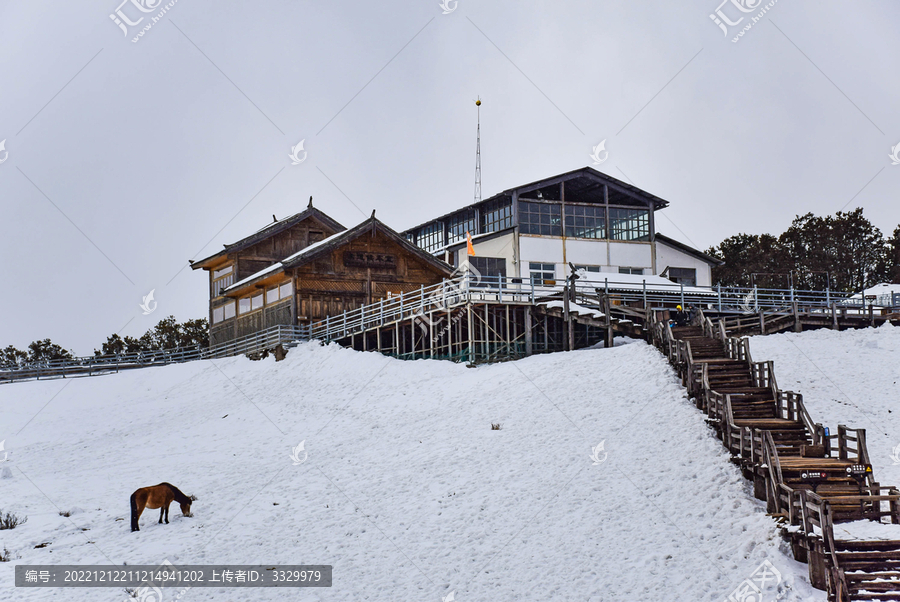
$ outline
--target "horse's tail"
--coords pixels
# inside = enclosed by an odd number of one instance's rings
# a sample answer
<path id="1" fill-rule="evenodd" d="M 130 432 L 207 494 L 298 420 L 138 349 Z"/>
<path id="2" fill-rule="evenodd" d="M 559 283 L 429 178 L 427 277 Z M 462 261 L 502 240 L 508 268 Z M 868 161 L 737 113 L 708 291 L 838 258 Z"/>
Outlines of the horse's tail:
<path id="1" fill-rule="evenodd" d="M 137 490 L 130 497 L 131 517 L 131 521 L 132 531 L 136 530 L 138 518 L 137 495 Z"/>

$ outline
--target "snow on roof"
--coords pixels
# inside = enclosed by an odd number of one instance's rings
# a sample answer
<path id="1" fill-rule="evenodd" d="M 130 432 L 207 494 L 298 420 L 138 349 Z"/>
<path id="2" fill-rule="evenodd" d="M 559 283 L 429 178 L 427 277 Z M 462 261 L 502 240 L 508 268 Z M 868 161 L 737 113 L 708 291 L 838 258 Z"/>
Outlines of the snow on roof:
<path id="1" fill-rule="evenodd" d="M 894 305 L 893 300 L 893 295 L 900 295 L 900 284 L 883 283 L 879 283 L 859 293 L 853 294 L 849 299 L 861 300 L 865 297 L 875 296 L 876 298 L 873 305 L 883 307 L 890 307 Z"/>
<path id="2" fill-rule="evenodd" d="M 282 262 L 277 262 L 273 264 L 225 288 L 223 292 L 228 292 L 240 288 L 246 284 L 268 273 L 278 271 L 282 266 Z"/>
<path id="3" fill-rule="evenodd" d="M 300 257 L 316 248 L 329 242 L 347 231 L 337 233 L 320 241 L 314 243 L 280 261 L 273 264 L 239 281 L 224 289 L 224 292 L 229 292 L 242 287 L 248 283 L 257 279 L 269 273 L 277 272 L 278 270 L 283 268 L 284 264 Z"/>
<path id="4" fill-rule="evenodd" d="M 666 292 L 676 294 L 682 291 L 681 285 L 661 276 L 654 275 L 627 274 L 603 272 L 591 272 L 581 269 L 576 272 L 579 278 L 577 284 L 583 286 L 587 283 L 595 283 L 602 286 L 608 281 L 609 289 L 643 290 L 645 281 L 647 290 L 653 292 Z M 714 294 L 711 289 L 693 286 L 684 286 L 684 292 L 691 294 Z"/>
<path id="5" fill-rule="evenodd" d="M 569 311 L 574 314 L 581 315 L 597 319 L 601 319 L 605 317 L 605 314 L 597 310 L 593 309 L 571 302 L 569 304 Z M 564 308 L 564 302 L 561 300 L 547 301 L 539 304 L 549 308 Z"/>

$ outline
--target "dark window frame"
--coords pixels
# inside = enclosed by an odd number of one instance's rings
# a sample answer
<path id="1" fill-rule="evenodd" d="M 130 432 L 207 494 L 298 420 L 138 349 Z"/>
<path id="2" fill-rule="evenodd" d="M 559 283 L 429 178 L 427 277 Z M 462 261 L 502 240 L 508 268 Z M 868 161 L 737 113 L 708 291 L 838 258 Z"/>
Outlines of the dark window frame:
<path id="1" fill-rule="evenodd" d="M 609 240 L 620 241 L 650 242 L 650 213 L 649 209 L 617 207 L 609 207 Z"/>
<path id="2" fill-rule="evenodd" d="M 520 233 L 547 236 L 562 237 L 562 205 L 558 202 L 541 202 L 519 199 L 518 204 Z"/>

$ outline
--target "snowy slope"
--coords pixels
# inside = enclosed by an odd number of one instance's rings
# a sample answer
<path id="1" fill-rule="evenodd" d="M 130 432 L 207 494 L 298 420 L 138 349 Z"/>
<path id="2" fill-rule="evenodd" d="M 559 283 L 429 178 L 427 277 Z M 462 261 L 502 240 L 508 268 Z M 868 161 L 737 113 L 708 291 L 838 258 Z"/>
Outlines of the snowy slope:
<path id="1" fill-rule="evenodd" d="M 641 341 L 615 347 L 549 355 L 476 368 L 438 361 L 403 361 L 310 342 L 292 350 L 284 362 L 230 358 L 89 378 L 22 383 L 0 387 L 0 440 L 5 437 L 13 478 L 0 480 L 0 508 L 29 516 L 27 524 L 0 533 L 0 543 L 20 558 L 0 565 L 0 600 L 119 601 L 126 597 L 119 589 L 13 589 L 14 563 L 126 563 L 333 564 L 335 585 L 330 589 L 191 589 L 181 600 L 437 601 L 455 591 L 455 601 L 722 600 L 767 558 L 784 575 L 785 600 L 824 601 L 825 595 L 805 583 L 807 567 L 791 560 L 771 521 L 683 391 L 663 356 Z M 135 488 L 167 481 L 198 497 L 192 518 L 184 518 L 173 504 L 170 525 L 156 525 L 153 510 L 145 512 L 140 533 L 129 531 L 128 497 Z M 296 466 L 288 455 L 303 440 L 309 458 Z M 597 465 L 590 451 L 603 441 Z M 59 510 L 76 510 L 69 519 L 59 516 Z M 779 361 L 778 377 L 788 378 Z"/>
<path id="2" fill-rule="evenodd" d="M 834 430 L 840 423 L 852 428 L 865 428 L 870 458 L 877 481 L 884 485 L 900 485 L 900 373 L 900 328 L 887 323 L 879 327 L 839 332 L 826 329 L 805 332 L 751 337 L 750 348 L 754 361 L 774 360 L 776 379 L 782 389 L 803 393 L 805 403 L 814 421 L 824 424 Z"/>

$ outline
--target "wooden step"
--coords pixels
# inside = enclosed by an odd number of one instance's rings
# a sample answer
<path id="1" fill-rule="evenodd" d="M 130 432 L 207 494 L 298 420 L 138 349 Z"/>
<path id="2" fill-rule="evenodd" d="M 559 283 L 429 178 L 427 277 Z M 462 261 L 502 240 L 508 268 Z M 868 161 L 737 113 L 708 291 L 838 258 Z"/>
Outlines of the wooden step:
<path id="1" fill-rule="evenodd" d="M 846 550 L 855 551 L 855 550 L 872 551 L 888 551 L 895 550 L 900 551 L 900 541 L 896 540 L 868 540 L 864 541 L 850 540 L 842 540 L 836 539 L 834 542 L 836 551 Z"/>

